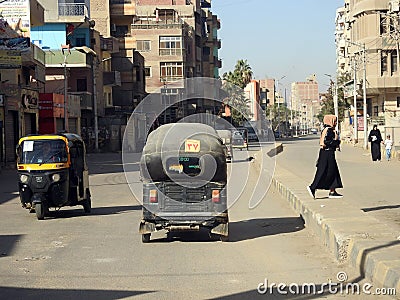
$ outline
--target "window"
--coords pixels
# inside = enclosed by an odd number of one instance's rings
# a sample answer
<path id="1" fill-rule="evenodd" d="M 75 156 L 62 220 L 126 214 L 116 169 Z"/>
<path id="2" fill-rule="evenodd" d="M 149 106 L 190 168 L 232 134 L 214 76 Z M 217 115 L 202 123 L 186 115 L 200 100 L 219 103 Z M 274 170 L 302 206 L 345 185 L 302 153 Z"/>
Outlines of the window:
<path id="1" fill-rule="evenodd" d="M 400 97 L 397 97 L 397 106 L 399 109 L 400 105 Z"/>
<path id="2" fill-rule="evenodd" d="M 116 37 L 123 37 L 128 36 L 128 26 L 126 25 L 122 25 L 124 26 L 116 26 L 115 38 Z"/>
<path id="3" fill-rule="evenodd" d="M 160 36 L 159 45 L 160 56 L 161 55 L 182 55 L 182 37 L 178 36 Z"/>
<path id="4" fill-rule="evenodd" d="M 379 105 L 378 107 L 377 105 L 373 107 L 373 116 L 378 116 L 379 109 Z"/>
<path id="5" fill-rule="evenodd" d="M 392 53 L 391 51 L 391 71 L 392 75 L 397 72 L 397 67 L 398 69 L 397 62 L 397 51 L 393 51 Z"/>
<path id="6" fill-rule="evenodd" d="M 383 74 L 388 71 L 388 65 L 387 58 L 388 60 L 387 53 L 383 51 L 382 50 L 381 57 L 381 75 L 385 75 Z"/>
<path id="7" fill-rule="evenodd" d="M 380 35 L 384 35 L 387 34 L 387 18 L 386 16 L 381 14 L 380 17 Z"/>
<path id="8" fill-rule="evenodd" d="M 151 50 L 151 41 L 147 40 L 138 40 L 137 43 L 137 48 L 136 50 L 138 51 L 147 52 Z"/>
<path id="9" fill-rule="evenodd" d="M 183 63 L 181 62 L 167 62 L 165 63 L 160 63 L 160 72 L 161 70 L 160 77 L 168 80 L 167 81 L 171 79 L 179 79 L 183 78 Z"/>
<path id="10" fill-rule="evenodd" d="M 77 36 L 75 40 L 75 42 L 74 46 L 81 47 L 81 46 L 85 46 L 86 44 L 86 40 L 85 36 Z"/>
<path id="11" fill-rule="evenodd" d="M 146 67 L 145 66 L 144 71 L 146 77 L 151 77 L 151 72 L 152 74 L 151 69 L 151 67 Z"/>
<path id="12" fill-rule="evenodd" d="M 77 79 L 76 82 L 76 86 L 78 87 L 76 87 L 78 92 L 87 91 L 87 79 L 85 78 L 81 79 Z"/>

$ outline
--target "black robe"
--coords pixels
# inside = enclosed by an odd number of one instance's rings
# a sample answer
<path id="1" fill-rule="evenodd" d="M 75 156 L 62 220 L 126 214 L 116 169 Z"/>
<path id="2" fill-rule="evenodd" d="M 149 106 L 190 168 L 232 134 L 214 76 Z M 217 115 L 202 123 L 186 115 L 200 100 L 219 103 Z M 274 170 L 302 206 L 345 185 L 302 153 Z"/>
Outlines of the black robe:
<path id="1" fill-rule="evenodd" d="M 381 136 L 380 130 L 379 129 L 373 130 L 375 129 L 371 130 L 369 134 L 368 141 L 371 142 L 371 150 L 372 160 L 375 161 L 380 161 L 381 159 L 381 143 L 383 140 Z"/>
<path id="2" fill-rule="evenodd" d="M 339 170 L 335 157 L 335 152 L 340 143 L 340 141 L 334 139 L 335 135 L 333 128 L 329 128 L 324 141 L 325 145 L 325 149 L 320 149 L 318 158 L 317 167 L 316 173 L 313 181 L 310 187 L 313 190 L 319 189 L 330 190 L 343 187 Z"/>

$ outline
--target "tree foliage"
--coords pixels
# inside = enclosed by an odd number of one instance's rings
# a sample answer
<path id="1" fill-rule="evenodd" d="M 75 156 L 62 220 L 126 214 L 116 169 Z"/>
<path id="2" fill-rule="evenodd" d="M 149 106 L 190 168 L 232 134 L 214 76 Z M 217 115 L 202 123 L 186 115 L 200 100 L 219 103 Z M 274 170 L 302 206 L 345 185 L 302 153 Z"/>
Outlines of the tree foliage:
<path id="1" fill-rule="evenodd" d="M 233 71 L 230 71 L 223 74 L 223 80 L 229 84 L 224 84 L 223 88 L 229 96 L 226 102 L 226 104 L 230 107 L 232 116 L 234 123 L 239 124 L 244 120 L 249 118 L 251 114 L 249 106 L 249 99 L 246 98 L 243 90 L 252 79 L 253 73 L 251 68 L 247 61 L 248 60 L 238 60 Z"/>
<path id="2" fill-rule="evenodd" d="M 344 84 L 351 79 L 351 75 L 349 73 L 345 73 L 337 77 L 337 81 L 338 89 L 337 88 L 338 96 L 338 116 L 339 122 L 344 119 L 345 111 L 350 107 L 350 103 L 345 99 L 344 94 Z M 334 105 L 334 101 L 335 85 L 332 79 L 330 85 L 325 95 L 325 100 L 323 100 L 321 110 L 317 117 L 322 123 L 324 115 L 329 114 L 335 114 Z"/>

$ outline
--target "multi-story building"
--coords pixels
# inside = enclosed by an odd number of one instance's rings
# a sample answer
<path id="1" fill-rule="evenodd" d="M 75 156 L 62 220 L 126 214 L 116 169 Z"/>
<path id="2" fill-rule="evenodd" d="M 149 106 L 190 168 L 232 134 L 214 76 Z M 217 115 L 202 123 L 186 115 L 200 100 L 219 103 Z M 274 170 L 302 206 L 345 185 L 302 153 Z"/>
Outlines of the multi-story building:
<path id="1" fill-rule="evenodd" d="M 398 21 L 400 12 L 399 0 L 383 0 L 379 1 L 357 0 L 346 0 L 344 6 L 337 11 L 337 19 L 344 24 L 341 28 L 342 34 L 337 28 L 336 33 L 337 49 L 338 75 L 345 72 L 350 73 L 351 78 L 357 77 L 354 86 L 354 80 L 347 84 L 348 91 L 347 96 L 352 104 L 353 91 L 357 90 L 357 111 L 359 116 L 363 117 L 363 84 L 364 70 L 366 75 L 366 95 L 368 124 L 372 123 L 389 127 L 400 127 L 400 92 L 398 88 L 400 79 L 399 58 L 400 25 Z M 364 60 L 364 46 L 366 59 Z M 346 59 L 341 59 L 343 54 Z M 358 132 L 363 131 L 362 127 Z M 361 133 L 358 138 L 362 137 Z"/>
<path id="2" fill-rule="evenodd" d="M 306 81 L 302 82 L 293 82 L 291 86 L 291 102 L 292 110 L 297 111 L 299 115 L 296 121 L 299 129 L 306 132 L 310 129 L 315 127 L 318 122 L 316 116 L 320 110 L 321 106 L 318 87 L 318 83 L 316 79 L 315 75 L 311 75 Z"/>
<path id="3" fill-rule="evenodd" d="M 30 1 L 22 1 L 18 3 L 7 1 L 0 2 L 0 9 L 1 13 L 0 22 L 0 54 L 1 58 L 0 63 L 0 166 L 6 164 L 15 162 L 15 147 L 20 137 L 29 134 L 33 134 L 38 132 L 39 109 L 38 101 L 39 97 L 39 92 L 43 91 L 45 80 L 45 56 L 43 51 L 38 47 L 30 43 L 31 32 L 35 27 L 43 24 L 44 9 L 36 0 Z"/>
<path id="4" fill-rule="evenodd" d="M 64 94 L 64 106 L 68 107 L 68 103 L 73 103 L 75 97 L 80 97 L 80 117 L 72 116 L 72 109 L 69 115 L 67 109 L 63 110 L 68 116 L 63 115 L 56 119 L 56 130 L 65 130 L 82 134 L 89 148 L 95 147 L 94 138 L 96 130 L 100 135 L 100 140 L 105 141 L 101 135 L 105 131 L 100 126 L 105 116 L 106 110 L 113 106 L 112 91 L 113 87 L 120 85 L 120 72 L 112 70 L 111 61 L 111 55 L 119 50 L 118 41 L 111 37 L 102 37 L 95 28 L 96 24 L 90 17 L 90 0 L 78 0 L 72 3 L 61 0 L 56 1 L 48 0 L 43 0 L 43 5 L 46 7 L 44 25 L 32 29 L 32 41 L 46 52 L 46 84 L 45 93 Z M 48 99 L 58 99 L 56 96 Z"/>

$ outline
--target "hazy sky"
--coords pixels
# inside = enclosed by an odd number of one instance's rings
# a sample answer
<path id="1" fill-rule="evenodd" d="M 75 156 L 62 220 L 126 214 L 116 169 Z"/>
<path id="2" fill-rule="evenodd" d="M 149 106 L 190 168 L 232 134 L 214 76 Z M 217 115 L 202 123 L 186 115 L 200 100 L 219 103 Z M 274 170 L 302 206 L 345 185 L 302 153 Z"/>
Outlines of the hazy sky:
<path id="1" fill-rule="evenodd" d="M 344 0 L 212 0 L 212 11 L 221 21 L 221 28 L 218 33 L 223 45 L 218 54 L 222 60 L 222 68 L 219 73 L 221 77 L 224 72 L 233 70 L 236 61 L 240 59 L 247 59 L 252 69 L 256 79 L 269 78 L 277 79 L 286 76 L 281 82 L 289 91 L 291 82 L 298 81 L 305 81 L 309 75 L 316 74 L 320 92 L 327 91 L 329 80 L 325 73 L 335 76 L 336 65 L 335 46 L 335 17 L 336 9 L 344 4 Z"/>

